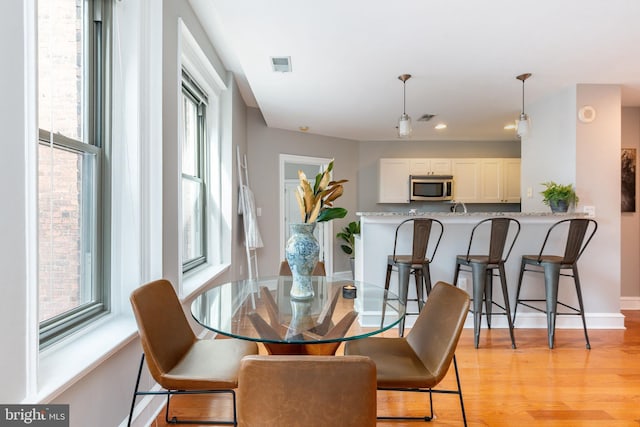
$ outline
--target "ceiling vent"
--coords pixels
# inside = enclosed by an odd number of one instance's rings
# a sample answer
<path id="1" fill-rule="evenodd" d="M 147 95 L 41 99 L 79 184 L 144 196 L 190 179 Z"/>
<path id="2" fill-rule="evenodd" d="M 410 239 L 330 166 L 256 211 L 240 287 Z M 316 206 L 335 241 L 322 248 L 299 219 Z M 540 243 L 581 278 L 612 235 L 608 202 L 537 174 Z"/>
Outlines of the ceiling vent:
<path id="1" fill-rule="evenodd" d="M 274 72 L 282 72 L 284 73 L 292 71 L 291 66 L 291 59 L 288 55 L 287 57 L 271 57 L 272 68 Z"/>
<path id="2" fill-rule="evenodd" d="M 418 120 L 418 121 L 427 122 L 431 120 L 431 119 L 437 115 L 433 114 L 423 114 Z"/>

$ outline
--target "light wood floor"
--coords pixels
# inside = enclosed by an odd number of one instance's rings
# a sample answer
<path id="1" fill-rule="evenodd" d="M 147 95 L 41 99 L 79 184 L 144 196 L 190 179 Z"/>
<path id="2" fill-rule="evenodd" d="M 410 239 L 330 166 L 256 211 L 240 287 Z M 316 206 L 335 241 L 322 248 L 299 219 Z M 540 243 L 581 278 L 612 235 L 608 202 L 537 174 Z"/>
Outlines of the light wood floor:
<path id="1" fill-rule="evenodd" d="M 472 329 L 464 329 L 456 354 L 459 367 L 468 426 L 491 426 L 624 427 L 640 427 L 640 311 L 624 311 L 626 330 L 589 330 L 592 350 L 585 350 L 583 330 L 556 330 L 556 349 L 547 349 L 546 329 L 515 329 L 517 350 L 511 350 L 507 329 L 481 330 L 480 349 L 474 349 Z M 426 394 L 378 392 L 378 415 L 426 415 Z M 227 398 L 189 396 L 172 404 L 172 414 L 209 417 L 232 416 Z M 433 400 L 436 419 L 429 424 L 417 422 L 378 421 L 378 426 L 461 426 L 462 422 L 457 395 L 436 395 Z M 452 370 L 442 383 L 444 387 L 454 387 L 454 376 Z M 166 426 L 163 412 L 153 426 Z M 388 336 L 395 336 L 396 332 L 389 331 Z"/>

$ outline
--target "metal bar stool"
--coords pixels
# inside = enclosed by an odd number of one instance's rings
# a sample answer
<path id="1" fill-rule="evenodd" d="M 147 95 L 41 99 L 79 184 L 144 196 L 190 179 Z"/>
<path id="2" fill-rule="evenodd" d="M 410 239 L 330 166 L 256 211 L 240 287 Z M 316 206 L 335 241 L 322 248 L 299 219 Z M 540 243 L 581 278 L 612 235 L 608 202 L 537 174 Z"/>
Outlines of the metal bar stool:
<path id="1" fill-rule="evenodd" d="M 457 255 L 456 260 L 456 267 L 453 282 L 456 286 L 460 271 L 471 271 L 472 275 L 473 289 L 472 293 L 474 321 L 474 344 L 478 349 L 479 343 L 482 310 L 482 304 L 484 300 L 486 317 L 488 327 L 491 328 L 491 318 L 493 314 L 506 315 L 508 322 L 512 348 L 516 348 L 504 265 L 512 250 L 520 231 L 520 224 L 516 219 L 504 217 L 486 219 L 479 222 L 472 230 L 466 255 Z M 471 251 L 475 233 L 482 227 L 490 224 L 489 255 L 472 255 Z M 503 294 L 504 306 L 493 301 L 493 284 L 494 270 L 498 270 L 498 276 L 500 280 Z M 503 310 L 499 313 L 493 313 L 492 308 L 493 304 Z M 511 233 L 509 248 L 504 256 L 504 251 Z M 510 233 L 511 229 L 515 230 Z"/>
<path id="2" fill-rule="evenodd" d="M 393 254 L 388 256 L 385 286 L 385 290 L 389 289 L 391 274 L 394 268 L 398 271 L 398 293 L 400 300 L 406 304 L 409 284 L 410 275 L 414 274 L 417 298 L 409 301 L 417 301 L 418 306 L 418 313 L 406 313 L 415 315 L 420 312 L 424 304 L 423 287 L 426 288 L 427 296 L 431 290 L 431 282 L 429 265 L 433 260 L 443 234 L 444 228 L 442 223 L 436 219 L 426 218 L 411 218 L 401 222 L 396 228 L 394 242 Z M 398 241 L 399 232 L 404 225 L 413 222 L 412 255 L 400 255 L 396 253 Z M 434 238 L 437 234 L 437 240 L 429 256 L 426 255 L 433 228 Z M 404 317 L 399 325 L 399 336 L 403 336 L 405 320 Z M 386 307 L 386 296 L 383 306 Z M 383 320 L 384 318 L 384 307 L 383 309 Z M 436 224 L 435 229 L 432 227 Z"/>
<path id="3" fill-rule="evenodd" d="M 520 275 L 517 291 L 514 318 L 519 304 L 540 312 L 546 313 L 547 317 L 548 339 L 549 348 L 553 348 L 556 317 L 558 315 L 581 315 L 587 349 L 591 349 L 588 336 L 584 312 L 584 308 L 577 265 L 578 260 L 593 237 L 597 229 L 597 223 L 594 219 L 579 218 L 559 221 L 550 227 L 545 238 L 540 251 L 538 255 L 523 255 L 522 259 Z M 520 294 L 525 271 L 544 273 L 545 291 L 545 299 L 520 299 Z M 579 309 L 559 301 L 558 302 L 559 276 L 573 277 L 574 281 Z M 567 233 L 565 252 L 563 256 L 544 254 L 545 248 L 551 236 L 557 236 L 561 231 L 566 229 L 567 222 L 569 225 Z M 546 302 L 546 309 L 539 308 L 531 303 Z M 567 308 L 569 312 L 558 313 L 557 305 Z M 562 270 L 570 270 L 570 273 L 562 273 Z M 585 236 L 590 233 L 585 242 Z"/>

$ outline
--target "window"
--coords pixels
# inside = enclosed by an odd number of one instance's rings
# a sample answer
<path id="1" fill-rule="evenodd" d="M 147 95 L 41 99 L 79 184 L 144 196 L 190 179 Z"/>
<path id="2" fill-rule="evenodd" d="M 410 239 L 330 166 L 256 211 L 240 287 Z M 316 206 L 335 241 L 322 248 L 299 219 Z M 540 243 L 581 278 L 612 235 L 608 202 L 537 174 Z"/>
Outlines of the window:
<path id="1" fill-rule="evenodd" d="M 207 151 L 206 136 L 206 114 L 207 98 L 205 94 L 189 75 L 183 70 L 182 75 L 182 128 L 183 132 L 182 147 L 182 225 L 183 238 L 182 257 L 183 273 L 191 270 L 207 262 L 207 220 L 207 204 L 206 155 Z"/>
<path id="2" fill-rule="evenodd" d="M 39 142 L 38 156 L 39 190 L 39 286 L 38 295 L 41 348 L 54 342 L 108 311 L 109 288 L 104 266 L 107 253 L 108 194 L 105 190 L 107 142 L 105 137 L 107 102 L 106 90 L 107 30 L 105 23 L 109 10 L 107 0 L 38 0 L 38 110 Z"/>

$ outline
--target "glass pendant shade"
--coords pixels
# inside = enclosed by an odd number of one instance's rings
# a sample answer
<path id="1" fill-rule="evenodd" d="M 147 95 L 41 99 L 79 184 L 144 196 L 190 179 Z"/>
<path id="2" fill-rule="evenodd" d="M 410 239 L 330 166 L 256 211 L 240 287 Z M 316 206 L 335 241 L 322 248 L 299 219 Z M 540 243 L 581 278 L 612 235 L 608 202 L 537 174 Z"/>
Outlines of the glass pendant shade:
<path id="1" fill-rule="evenodd" d="M 523 112 L 520 116 L 519 120 L 517 122 L 517 135 L 521 138 L 525 137 L 529 134 L 530 128 L 530 120 L 528 115 L 524 113 Z"/>
<path id="2" fill-rule="evenodd" d="M 403 113 L 400 118 L 398 124 L 398 136 L 401 138 L 405 138 L 410 136 L 412 132 L 411 118 L 405 113 Z"/>

